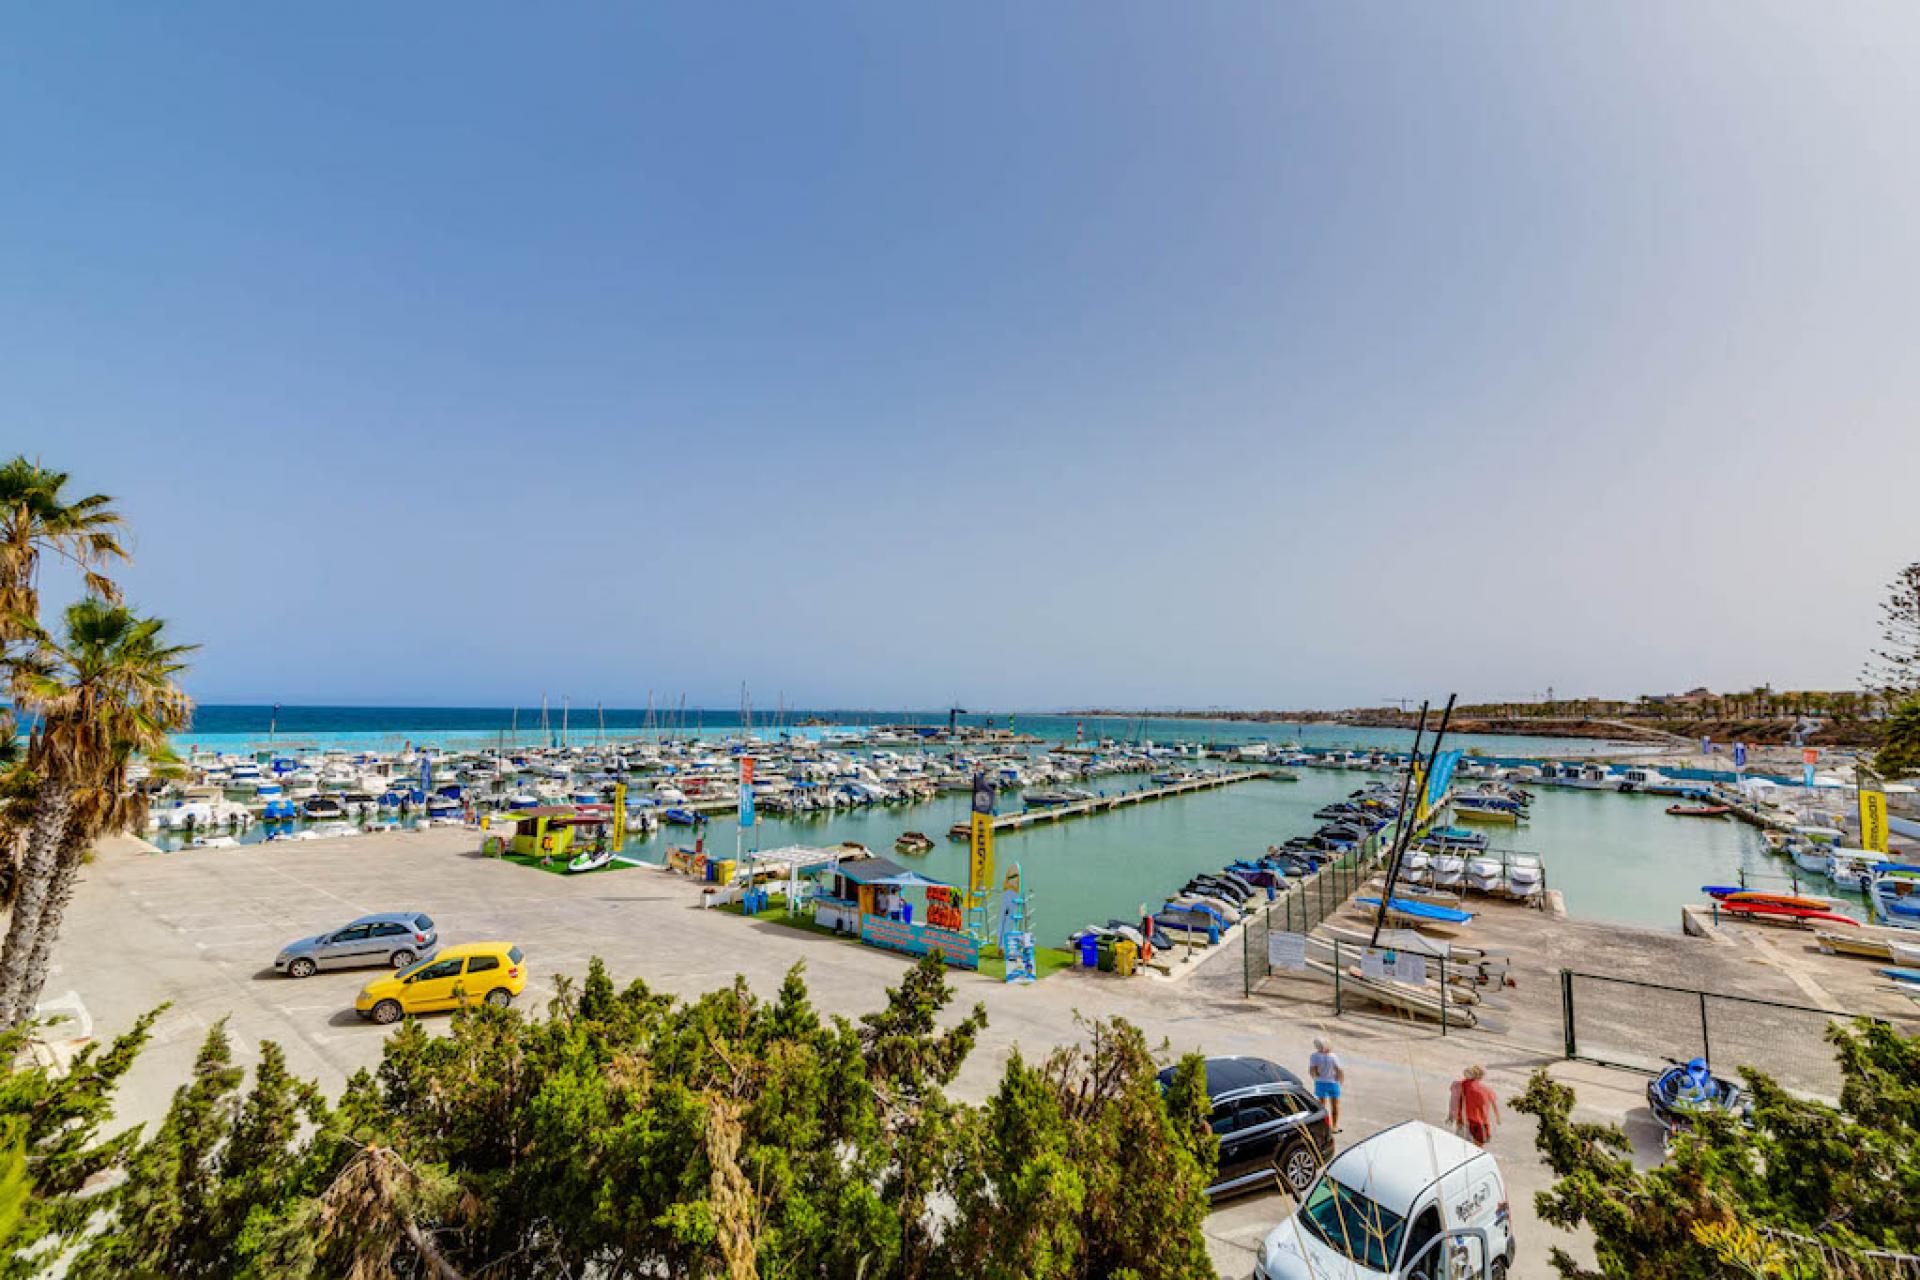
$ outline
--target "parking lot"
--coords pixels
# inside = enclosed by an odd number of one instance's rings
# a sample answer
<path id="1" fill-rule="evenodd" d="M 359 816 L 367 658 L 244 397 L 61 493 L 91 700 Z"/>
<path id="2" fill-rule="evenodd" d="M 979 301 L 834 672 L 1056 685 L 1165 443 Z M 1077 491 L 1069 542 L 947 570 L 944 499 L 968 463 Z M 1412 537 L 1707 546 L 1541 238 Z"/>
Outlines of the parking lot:
<path id="1" fill-rule="evenodd" d="M 537 1015 L 554 992 L 554 974 L 580 975 L 598 955 L 618 983 L 638 977 L 661 990 L 688 997 L 743 976 L 757 990 L 770 995 L 791 965 L 802 961 L 818 1007 L 853 1017 L 875 1008 L 903 971 L 905 959 L 859 945 L 697 908 L 698 890 L 685 879 L 644 867 L 569 878 L 482 857 L 470 830 L 440 830 L 157 855 L 123 844 L 104 850 L 88 868 L 69 914 L 45 997 L 78 993 L 101 1039 L 165 1002 L 150 1048 L 129 1080 L 119 1114 L 128 1122 L 148 1122 L 163 1112 L 209 1025 L 225 1018 L 242 1064 L 257 1058 L 257 1042 L 270 1038 L 285 1048 L 291 1068 L 335 1096 L 353 1071 L 377 1064 L 385 1031 L 353 1013 L 353 996 L 378 969 L 325 971 L 300 981 L 276 974 L 271 961 L 283 944 L 374 911 L 424 910 L 438 925 L 441 945 L 501 938 L 524 948 L 531 979 L 517 1006 Z M 1176 983 L 1068 971 L 1031 987 L 1009 987 L 976 974 L 954 973 L 958 1007 L 984 1002 L 990 1024 L 956 1089 L 975 1101 L 990 1092 L 1013 1045 L 1031 1058 L 1076 1037 L 1074 1014 L 1127 1016 L 1174 1051 L 1262 1055 L 1303 1073 L 1313 1034 L 1330 1034 L 1345 1058 L 1349 1079 L 1344 1143 L 1409 1117 L 1444 1123 L 1450 1082 L 1467 1062 L 1482 1061 L 1503 1098 L 1518 1090 L 1529 1068 L 1550 1059 L 1482 1035 L 1437 1038 L 1428 1030 L 1370 1018 L 1330 1019 L 1322 1007 L 1244 1000 L 1238 948 Z M 1492 1144 L 1510 1181 L 1524 1276 L 1543 1269 L 1549 1232 L 1534 1221 L 1530 1194 L 1547 1181 L 1532 1152 L 1530 1122 L 1512 1117 Z M 1217 1263 L 1225 1275 L 1247 1275 L 1260 1237 L 1291 1208 L 1278 1193 L 1239 1198 L 1218 1209 L 1208 1223 Z M 1638 1104 L 1638 1077 L 1564 1065 L 1555 1071 L 1579 1084 L 1584 1108 L 1616 1121 Z"/>

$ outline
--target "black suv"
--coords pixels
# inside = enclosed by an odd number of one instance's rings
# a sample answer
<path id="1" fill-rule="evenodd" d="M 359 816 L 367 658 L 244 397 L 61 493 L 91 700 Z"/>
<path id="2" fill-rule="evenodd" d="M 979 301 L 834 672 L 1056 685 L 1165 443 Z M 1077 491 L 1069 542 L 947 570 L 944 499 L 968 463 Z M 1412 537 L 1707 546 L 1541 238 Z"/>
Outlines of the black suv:
<path id="1" fill-rule="evenodd" d="M 1299 1198 L 1310 1188 L 1332 1150 L 1331 1125 L 1326 1111 L 1302 1079 L 1276 1064 L 1254 1057 L 1215 1057 L 1205 1061 L 1205 1082 L 1211 1105 L 1211 1127 L 1219 1141 L 1218 1166 L 1208 1186 L 1208 1195 L 1217 1198 L 1243 1191 L 1269 1188 L 1276 1180 Z M 1163 1088 L 1172 1083 L 1173 1067 L 1158 1074 Z"/>

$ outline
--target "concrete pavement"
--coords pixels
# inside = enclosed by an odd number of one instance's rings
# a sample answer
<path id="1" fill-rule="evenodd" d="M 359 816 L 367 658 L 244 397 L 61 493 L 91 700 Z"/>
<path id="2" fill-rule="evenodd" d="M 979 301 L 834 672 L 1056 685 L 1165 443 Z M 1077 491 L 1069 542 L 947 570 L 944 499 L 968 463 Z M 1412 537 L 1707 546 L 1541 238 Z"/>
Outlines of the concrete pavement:
<path id="1" fill-rule="evenodd" d="M 120 1119 L 143 1124 L 162 1114 L 209 1025 L 226 1018 L 241 1062 L 252 1061 L 263 1038 L 284 1046 L 292 1069 L 335 1097 L 353 1071 L 376 1064 L 385 1032 L 353 1014 L 351 1000 L 372 971 L 333 972 L 298 981 L 275 974 L 270 962 L 282 943 L 375 910 L 426 910 L 438 923 L 443 943 L 501 937 L 522 945 L 535 978 L 519 1005 L 537 1014 L 553 992 L 552 974 L 584 974 L 589 956 L 602 956 L 617 982 L 639 977 L 658 989 L 689 997 L 741 976 L 769 996 L 793 964 L 803 962 L 816 1005 L 853 1017 L 877 1006 L 908 962 L 865 946 L 698 908 L 694 884 L 648 867 L 567 878 L 480 856 L 470 830 L 438 830 L 156 855 L 120 846 L 104 851 L 87 869 L 68 916 L 46 997 L 77 991 L 103 1040 L 164 1001 L 170 1005 L 122 1093 Z M 1014 1046 L 1031 1059 L 1078 1037 L 1074 1017 L 1124 1016 L 1177 1052 L 1260 1055 L 1304 1073 L 1314 1034 L 1332 1037 L 1349 1071 L 1343 1143 L 1410 1117 L 1444 1124 L 1450 1083 L 1469 1062 L 1482 1062 L 1503 1100 L 1552 1056 L 1479 1032 L 1441 1037 L 1427 1027 L 1376 1017 L 1333 1017 L 1325 1003 L 1244 998 L 1237 945 L 1177 984 L 1071 971 L 1024 988 L 956 972 L 957 1005 L 986 1004 L 989 1026 L 955 1089 L 972 1100 L 987 1096 Z M 1550 1181 L 1532 1152 L 1532 1122 L 1511 1116 L 1491 1144 L 1507 1177 L 1521 1250 L 1516 1276 L 1543 1275 L 1549 1242 L 1585 1249 L 1536 1222 L 1531 1195 Z M 1291 1207 L 1276 1193 L 1230 1201 L 1212 1214 L 1207 1231 L 1222 1275 L 1247 1275 L 1259 1240 Z M 1643 1106 L 1644 1077 L 1561 1063 L 1555 1074 L 1579 1083 L 1583 1114 L 1621 1122 Z M 1658 1147 L 1643 1110 L 1629 1130 Z"/>

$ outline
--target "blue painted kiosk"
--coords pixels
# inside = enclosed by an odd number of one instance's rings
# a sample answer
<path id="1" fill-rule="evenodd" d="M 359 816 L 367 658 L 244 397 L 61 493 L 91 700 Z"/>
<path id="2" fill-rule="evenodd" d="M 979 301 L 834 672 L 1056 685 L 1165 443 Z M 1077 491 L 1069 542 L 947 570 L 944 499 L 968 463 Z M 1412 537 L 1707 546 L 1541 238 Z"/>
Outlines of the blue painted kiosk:
<path id="1" fill-rule="evenodd" d="M 939 954 L 949 966 L 977 970 L 980 962 L 980 942 L 961 928 L 957 889 L 880 857 L 871 857 L 836 865 L 825 892 L 814 898 L 815 922 L 841 932 L 855 933 L 866 944 L 917 956 Z M 926 903 L 917 913 L 906 892 L 921 889 Z"/>

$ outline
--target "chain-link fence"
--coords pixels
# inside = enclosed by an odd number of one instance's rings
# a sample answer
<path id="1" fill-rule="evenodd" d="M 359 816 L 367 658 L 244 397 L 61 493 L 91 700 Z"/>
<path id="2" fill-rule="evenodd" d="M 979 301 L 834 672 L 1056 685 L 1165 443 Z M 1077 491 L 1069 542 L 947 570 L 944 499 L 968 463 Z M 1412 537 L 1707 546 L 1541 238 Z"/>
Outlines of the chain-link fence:
<path id="1" fill-rule="evenodd" d="M 1256 910 L 1242 930 L 1244 994 L 1283 994 L 1269 985 L 1269 978 L 1284 983 L 1305 979 L 1324 985 L 1322 977 L 1289 969 L 1275 970 L 1270 963 L 1271 939 L 1276 934 L 1306 935 L 1346 903 L 1377 867 L 1383 847 L 1378 836 L 1325 864 L 1311 876 L 1288 880 L 1276 897 Z"/>
<path id="2" fill-rule="evenodd" d="M 1833 1048 L 1824 1038 L 1831 1023 L 1850 1020 L 1851 1014 L 1748 997 L 1661 985 L 1625 978 L 1562 970 L 1562 999 L 1567 1057 L 1657 1073 L 1673 1063 L 1704 1057 L 1719 1075 L 1732 1076 L 1745 1066 L 1765 1073 L 1787 1088 L 1821 1098 L 1837 1099 L 1842 1081 Z"/>

